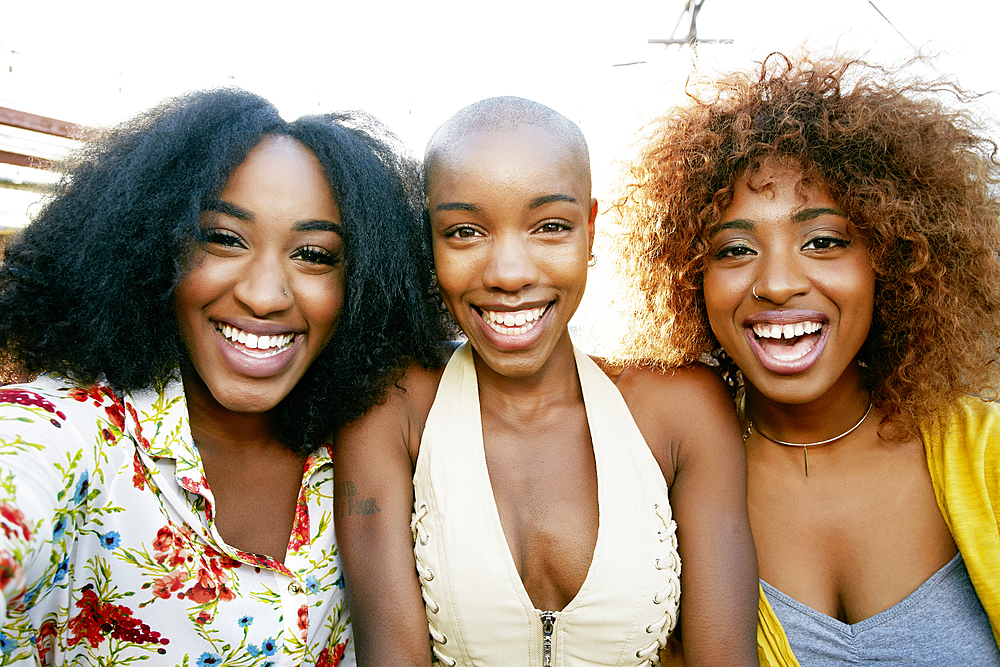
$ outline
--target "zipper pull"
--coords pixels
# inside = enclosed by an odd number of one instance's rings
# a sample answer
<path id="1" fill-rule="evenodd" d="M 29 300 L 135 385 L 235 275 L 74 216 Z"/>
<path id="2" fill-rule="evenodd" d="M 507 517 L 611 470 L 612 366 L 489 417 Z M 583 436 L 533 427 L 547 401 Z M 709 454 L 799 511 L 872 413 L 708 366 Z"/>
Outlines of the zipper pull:
<path id="1" fill-rule="evenodd" d="M 552 667 L 552 635 L 556 618 L 555 613 L 550 611 L 539 612 L 542 624 L 543 641 L 542 648 L 543 667 Z"/>

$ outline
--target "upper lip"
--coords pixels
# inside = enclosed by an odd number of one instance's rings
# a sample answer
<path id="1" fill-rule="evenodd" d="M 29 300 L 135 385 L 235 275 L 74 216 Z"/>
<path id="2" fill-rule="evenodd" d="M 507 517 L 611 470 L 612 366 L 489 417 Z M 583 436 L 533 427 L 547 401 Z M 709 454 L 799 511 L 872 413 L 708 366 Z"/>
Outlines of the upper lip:
<path id="1" fill-rule="evenodd" d="M 538 308 L 546 308 L 552 301 L 535 301 L 511 305 L 505 304 L 489 305 L 479 304 L 474 306 L 480 310 L 498 312 L 516 312 Z"/>
<path id="2" fill-rule="evenodd" d="M 302 333 L 301 330 L 284 324 L 273 322 L 235 319 L 213 319 L 211 320 L 218 329 L 226 325 L 251 333 L 258 336 L 271 336 L 287 334 L 295 334 Z"/>
<path id="3" fill-rule="evenodd" d="M 829 321 L 829 317 L 820 311 L 799 309 L 789 309 L 785 310 L 779 310 L 765 311 L 752 314 L 746 317 L 743 323 L 745 327 L 749 327 L 755 324 L 761 324 L 765 323 L 782 325 L 816 321 L 824 324 Z"/>

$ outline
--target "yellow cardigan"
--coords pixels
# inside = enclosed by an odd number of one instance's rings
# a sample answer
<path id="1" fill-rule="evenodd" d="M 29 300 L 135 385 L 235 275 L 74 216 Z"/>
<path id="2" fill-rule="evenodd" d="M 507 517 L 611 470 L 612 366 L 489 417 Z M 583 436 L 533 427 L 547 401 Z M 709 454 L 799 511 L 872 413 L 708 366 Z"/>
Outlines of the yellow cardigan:
<path id="1" fill-rule="evenodd" d="M 939 508 L 962 556 L 977 594 L 990 620 L 994 637 L 1000 647 L 1000 405 L 969 397 L 959 400 L 953 412 L 946 418 L 928 421 L 921 428 L 930 474 Z M 761 667 L 799 667 L 781 625 L 761 590 L 759 598 L 758 650 Z"/>

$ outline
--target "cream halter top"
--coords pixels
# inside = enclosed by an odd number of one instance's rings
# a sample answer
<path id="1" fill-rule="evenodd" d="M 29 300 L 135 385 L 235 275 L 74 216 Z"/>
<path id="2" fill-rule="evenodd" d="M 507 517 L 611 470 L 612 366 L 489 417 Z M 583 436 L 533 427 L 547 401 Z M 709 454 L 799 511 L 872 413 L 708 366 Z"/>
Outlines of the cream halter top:
<path id="1" fill-rule="evenodd" d="M 597 466 L 599 519 L 598 535 L 590 569 L 578 594 L 561 612 L 535 610 L 518 574 L 503 532 L 488 475 L 483 440 L 477 380 L 471 347 L 466 343 L 455 352 L 443 375 L 423 433 L 414 478 L 415 501 L 412 525 L 415 556 L 433 644 L 435 661 L 445 665 L 510 666 L 657 665 L 660 651 L 676 622 L 680 589 L 676 533 L 664 478 L 617 388 L 588 356 L 575 352 Z"/>

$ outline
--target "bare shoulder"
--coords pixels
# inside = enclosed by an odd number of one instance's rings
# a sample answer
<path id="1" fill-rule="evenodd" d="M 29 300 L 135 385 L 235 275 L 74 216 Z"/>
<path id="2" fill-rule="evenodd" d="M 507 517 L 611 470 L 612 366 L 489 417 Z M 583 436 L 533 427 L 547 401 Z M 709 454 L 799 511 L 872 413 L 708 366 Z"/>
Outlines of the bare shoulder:
<path id="1" fill-rule="evenodd" d="M 734 403 L 723 380 L 710 368 L 702 364 L 666 369 L 647 364 L 637 364 L 618 366 L 599 359 L 594 359 L 620 391 L 640 431 L 670 482 L 685 452 L 705 441 L 716 440 L 722 432 L 730 434 L 738 432 Z"/>
<path id="2" fill-rule="evenodd" d="M 599 359 L 594 359 L 615 384 L 633 412 L 648 412 L 665 415 L 678 410 L 683 413 L 692 408 L 702 407 L 705 403 L 729 407 L 733 404 L 724 381 L 710 368 L 702 364 L 694 364 L 681 367 L 665 369 L 648 364 L 614 365 Z"/>
<path id="3" fill-rule="evenodd" d="M 406 369 L 398 381 L 388 389 L 385 400 L 372 408 L 359 419 L 343 427 L 337 435 L 337 448 L 353 444 L 361 446 L 391 446 L 395 442 L 407 448 L 411 460 L 415 461 L 423 428 L 432 405 L 444 370 L 444 365 L 428 368 L 413 362 Z"/>

